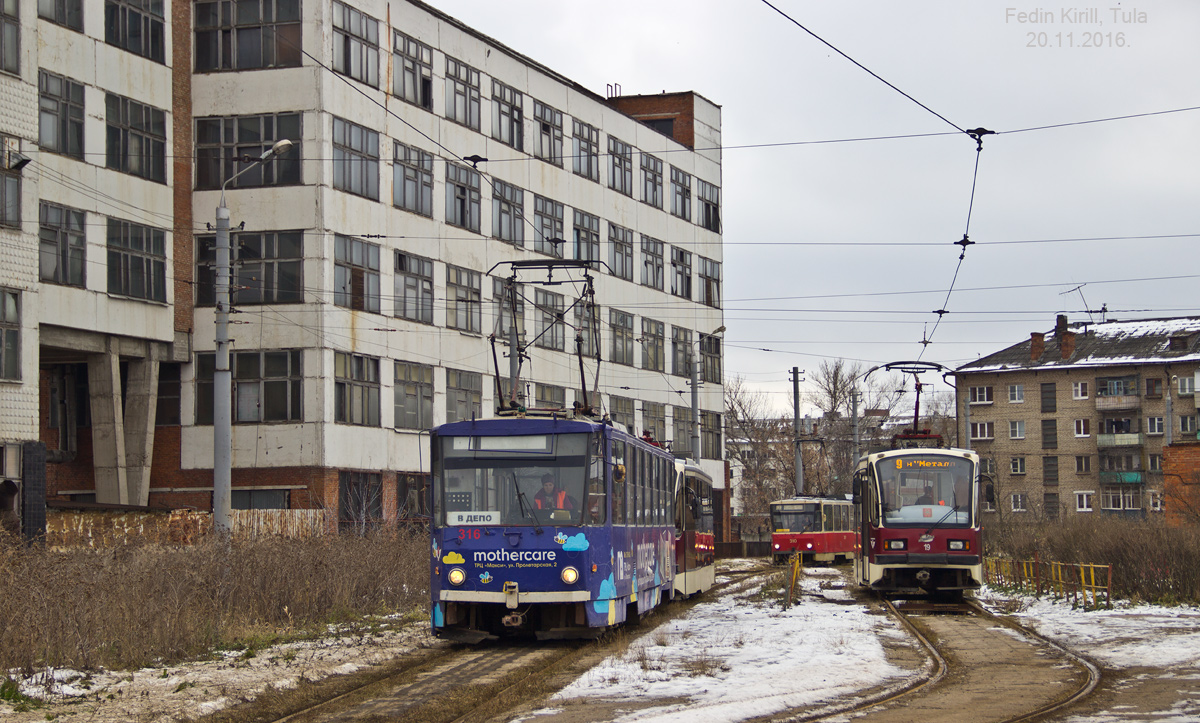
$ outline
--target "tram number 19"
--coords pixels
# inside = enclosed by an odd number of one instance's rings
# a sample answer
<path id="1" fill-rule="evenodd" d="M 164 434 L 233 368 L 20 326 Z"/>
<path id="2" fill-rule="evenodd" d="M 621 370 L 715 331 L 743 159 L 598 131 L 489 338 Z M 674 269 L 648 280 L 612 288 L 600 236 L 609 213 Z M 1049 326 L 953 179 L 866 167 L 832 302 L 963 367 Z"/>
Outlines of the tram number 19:
<path id="1" fill-rule="evenodd" d="M 480 529 L 476 528 L 459 528 L 458 535 L 458 539 L 463 540 L 477 540 L 481 539 L 482 534 Z"/>
<path id="2" fill-rule="evenodd" d="M 925 543 L 924 546 L 924 550 L 926 551 L 930 551 L 931 549 L 931 544 L 929 543 Z"/>

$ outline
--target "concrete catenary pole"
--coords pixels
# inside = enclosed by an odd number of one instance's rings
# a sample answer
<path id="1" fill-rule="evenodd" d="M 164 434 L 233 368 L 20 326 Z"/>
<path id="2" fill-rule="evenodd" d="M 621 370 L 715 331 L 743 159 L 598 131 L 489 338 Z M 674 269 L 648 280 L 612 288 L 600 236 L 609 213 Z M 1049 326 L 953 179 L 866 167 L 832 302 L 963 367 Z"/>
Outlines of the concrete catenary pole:
<path id="1" fill-rule="evenodd" d="M 803 464 L 803 451 L 801 433 L 800 408 L 800 395 L 799 388 L 801 371 L 797 367 L 793 367 L 792 371 L 794 411 L 795 455 L 795 492 L 797 496 L 803 495 L 805 486 Z"/>

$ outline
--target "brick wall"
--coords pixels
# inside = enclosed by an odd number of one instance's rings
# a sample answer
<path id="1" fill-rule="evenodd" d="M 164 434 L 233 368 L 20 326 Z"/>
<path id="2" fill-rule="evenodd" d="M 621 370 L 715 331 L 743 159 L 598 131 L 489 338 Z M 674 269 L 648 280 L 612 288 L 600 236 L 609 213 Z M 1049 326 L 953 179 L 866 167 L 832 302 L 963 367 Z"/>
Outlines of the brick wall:
<path id="1" fill-rule="evenodd" d="M 191 94 L 192 36 L 190 32 L 193 3 L 189 0 L 171 0 L 171 11 L 173 27 L 171 43 L 173 69 L 172 73 L 173 201 L 174 226 L 173 233 L 174 311 L 176 331 L 189 332 L 193 329 L 193 212 L 192 207 L 193 163 L 192 98 Z"/>
<path id="2" fill-rule="evenodd" d="M 1194 525 L 1200 523 L 1200 443 L 1194 441 L 1178 442 L 1163 448 L 1163 467 L 1166 521 L 1171 526 Z"/>
<path id="3" fill-rule="evenodd" d="M 646 96 L 621 96 L 608 99 L 610 105 L 620 111 L 640 121 L 671 118 L 675 121 L 673 125 L 673 136 L 676 141 L 689 148 L 695 148 L 694 133 L 695 124 L 694 111 L 694 94 L 685 92 Z"/>

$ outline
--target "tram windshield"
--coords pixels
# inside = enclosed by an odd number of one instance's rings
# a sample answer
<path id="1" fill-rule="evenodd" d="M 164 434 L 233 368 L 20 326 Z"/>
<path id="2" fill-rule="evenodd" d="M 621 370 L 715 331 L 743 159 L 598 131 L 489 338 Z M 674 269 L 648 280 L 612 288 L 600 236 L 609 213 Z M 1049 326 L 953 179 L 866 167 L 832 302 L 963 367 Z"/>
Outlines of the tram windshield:
<path id="1" fill-rule="evenodd" d="M 586 434 L 441 437 L 434 478 L 435 518 L 439 524 L 451 526 L 480 526 L 489 525 L 520 526 L 602 524 L 605 520 L 604 473 L 603 457 L 599 453 L 599 438 Z"/>
<path id="2" fill-rule="evenodd" d="M 917 526 L 962 527 L 971 526 L 974 515 L 971 481 L 975 479 L 974 463 L 970 459 L 943 455 L 913 454 L 882 459 L 875 464 L 875 468 L 884 524 L 888 526 Z"/>
<path id="3" fill-rule="evenodd" d="M 775 532 L 791 532 L 795 533 L 821 531 L 821 519 L 819 513 L 819 505 L 814 503 L 796 503 L 772 505 L 771 510 L 772 525 Z"/>

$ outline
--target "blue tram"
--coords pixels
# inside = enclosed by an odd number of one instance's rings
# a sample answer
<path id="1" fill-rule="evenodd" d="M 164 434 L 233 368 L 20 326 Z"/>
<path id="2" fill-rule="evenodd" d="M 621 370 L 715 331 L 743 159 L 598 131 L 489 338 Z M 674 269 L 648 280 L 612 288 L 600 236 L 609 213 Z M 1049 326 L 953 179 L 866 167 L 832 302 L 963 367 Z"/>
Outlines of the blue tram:
<path id="1" fill-rule="evenodd" d="M 886 594 L 910 595 L 949 600 L 961 599 L 965 591 L 978 589 L 982 580 L 982 551 L 979 506 L 981 493 L 991 499 L 992 486 L 981 487 L 978 455 L 968 450 L 920 448 L 884 451 L 863 456 L 854 479 L 854 495 L 861 543 L 855 561 L 855 576 L 859 583 Z"/>
<path id="2" fill-rule="evenodd" d="M 443 424 L 432 432 L 431 621 L 435 636 L 468 643 L 530 634 L 540 639 L 591 637 L 652 609 L 677 592 L 693 593 L 712 585 L 711 480 L 661 448 L 606 423 L 559 413 L 546 417 L 503 417 Z"/>

